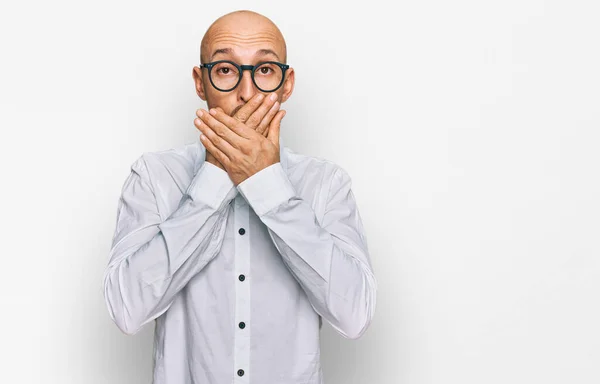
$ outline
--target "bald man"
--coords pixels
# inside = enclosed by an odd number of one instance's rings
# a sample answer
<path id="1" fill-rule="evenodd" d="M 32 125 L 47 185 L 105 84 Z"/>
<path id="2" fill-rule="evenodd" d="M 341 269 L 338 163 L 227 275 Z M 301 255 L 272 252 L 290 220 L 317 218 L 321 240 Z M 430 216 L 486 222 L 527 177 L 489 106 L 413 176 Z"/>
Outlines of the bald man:
<path id="1" fill-rule="evenodd" d="M 194 124 L 199 132 L 199 140 L 177 148 L 142 154 L 131 166 L 131 172 L 124 183 L 118 204 L 116 228 L 103 281 L 104 296 L 110 316 L 122 332 L 133 335 L 148 323 L 154 322 L 153 384 L 323 384 L 319 339 L 323 319 L 342 336 L 353 340 L 362 336 L 373 319 L 376 300 L 376 285 L 363 226 L 347 171 L 331 161 L 299 154 L 282 145 L 280 127 L 285 112 L 280 105 L 290 98 L 294 87 L 294 70 L 287 63 L 286 43 L 280 31 L 270 19 L 250 11 L 237 11 L 218 18 L 207 30 L 201 42 L 200 66 L 194 66 L 192 74 L 197 95 L 207 103 L 207 109 L 197 109 Z"/>

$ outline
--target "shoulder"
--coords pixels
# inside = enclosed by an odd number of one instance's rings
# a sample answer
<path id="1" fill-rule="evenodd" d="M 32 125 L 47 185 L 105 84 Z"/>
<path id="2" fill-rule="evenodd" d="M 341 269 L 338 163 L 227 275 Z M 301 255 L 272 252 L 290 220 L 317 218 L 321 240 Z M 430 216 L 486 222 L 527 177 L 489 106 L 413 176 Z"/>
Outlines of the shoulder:
<path id="1" fill-rule="evenodd" d="M 195 173 L 199 165 L 202 153 L 200 143 L 192 142 L 171 148 L 162 150 L 144 152 L 132 163 L 131 170 L 139 174 L 153 185 L 160 184 L 167 182 L 174 182 L 183 189 Z"/>
<path id="2" fill-rule="evenodd" d="M 351 184 L 351 179 L 346 169 L 339 164 L 331 160 L 321 157 L 302 154 L 298 153 L 287 147 L 284 149 L 287 162 L 287 172 L 291 179 L 296 179 L 305 181 L 319 179 L 319 184 L 323 187 L 342 184 L 346 183 Z"/>

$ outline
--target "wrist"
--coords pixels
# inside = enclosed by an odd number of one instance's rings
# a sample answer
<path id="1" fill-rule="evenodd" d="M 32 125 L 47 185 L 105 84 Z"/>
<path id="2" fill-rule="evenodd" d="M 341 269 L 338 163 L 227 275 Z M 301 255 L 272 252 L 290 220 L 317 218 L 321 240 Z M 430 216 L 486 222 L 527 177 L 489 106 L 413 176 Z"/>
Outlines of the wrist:
<path id="1" fill-rule="evenodd" d="M 224 166 L 213 156 L 208 151 L 206 154 L 206 161 L 222 169 L 223 170 L 225 170 Z"/>

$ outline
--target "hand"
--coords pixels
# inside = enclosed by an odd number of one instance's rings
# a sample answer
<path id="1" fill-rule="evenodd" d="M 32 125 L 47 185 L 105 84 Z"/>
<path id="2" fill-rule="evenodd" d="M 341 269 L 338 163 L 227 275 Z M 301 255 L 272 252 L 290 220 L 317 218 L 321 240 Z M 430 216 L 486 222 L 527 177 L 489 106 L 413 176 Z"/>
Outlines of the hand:
<path id="1" fill-rule="evenodd" d="M 213 108 L 208 112 L 201 109 L 197 111 L 199 118 L 193 121 L 202 133 L 201 139 L 207 151 L 211 153 L 224 167 L 234 184 L 237 185 L 261 170 L 280 161 L 279 150 L 279 136 L 281 119 L 285 116 L 286 111 L 282 110 L 278 111 L 269 123 L 266 137 L 239 120 L 226 114 L 221 110 Z"/>
<path id="2" fill-rule="evenodd" d="M 279 102 L 268 97 L 264 97 L 262 93 L 256 93 L 243 107 L 239 109 L 233 117 L 265 136 L 268 131 L 269 123 L 278 111 L 280 106 Z M 206 156 L 205 160 L 215 165 L 224 170 L 224 167 L 210 152 L 206 151 Z M 223 111 L 220 107 L 216 107 L 217 110 Z"/>
<path id="3" fill-rule="evenodd" d="M 280 104 L 277 100 L 277 94 L 272 93 L 266 97 L 262 93 L 257 93 L 242 107 L 236 113 L 233 117 L 266 137 L 270 122 L 279 110 Z M 216 107 L 217 110 L 222 110 L 220 107 Z"/>

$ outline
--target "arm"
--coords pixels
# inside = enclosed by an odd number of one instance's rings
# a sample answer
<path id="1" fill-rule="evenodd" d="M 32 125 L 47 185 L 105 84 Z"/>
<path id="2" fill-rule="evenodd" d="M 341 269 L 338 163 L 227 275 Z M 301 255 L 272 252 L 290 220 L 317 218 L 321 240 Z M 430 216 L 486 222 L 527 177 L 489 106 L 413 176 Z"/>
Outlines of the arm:
<path id="1" fill-rule="evenodd" d="M 364 230 L 351 187 L 351 179 L 341 167 L 334 173 L 326 203 L 326 211 L 320 225 L 311 206 L 297 195 L 279 162 L 261 170 L 236 186 L 268 229 L 271 238 L 291 273 L 303 288 L 314 310 L 345 338 L 357 339 L 365 332 L 373 317 L 376 301 L 376 281 L 371 267 Z"/>
<path id="2" fill-rule="evenodd" d="M 227 215 L 230 208 L 229 202 L 236 196 L 237 190 L 226 172 L 205 161 L 192 180 L 177 209 L 164 222 L 160 218 L 153 190 L 149 182 L 147 167 L 142 156 L 132 165 L 130 173 L 123 186 L 117 212 L 117 221 L 108 265 L 104 273 L 103 283 L 104 297 L 111 318 L 124 333 L 135 334 L 146 324 L 166 312 L 178 292 L 218 254 L 224 237 Z"/>

